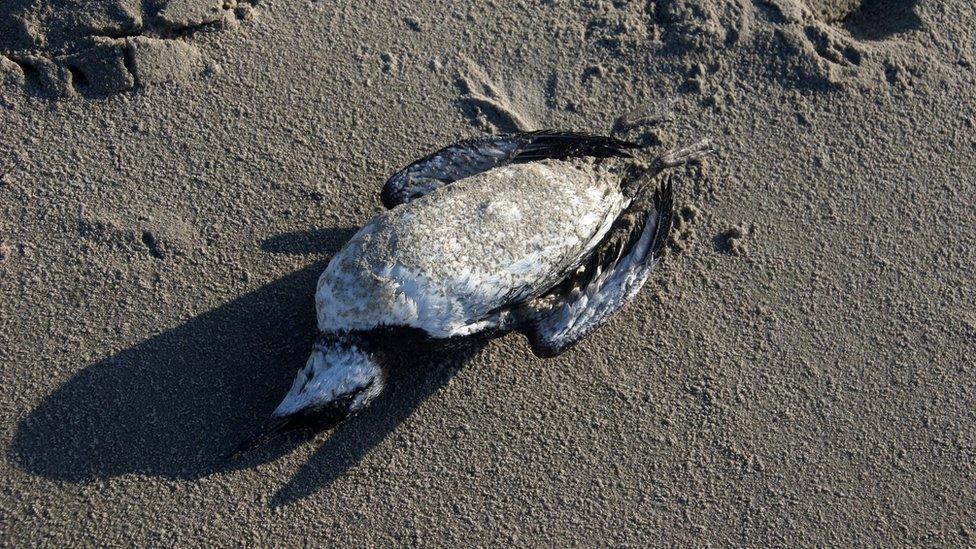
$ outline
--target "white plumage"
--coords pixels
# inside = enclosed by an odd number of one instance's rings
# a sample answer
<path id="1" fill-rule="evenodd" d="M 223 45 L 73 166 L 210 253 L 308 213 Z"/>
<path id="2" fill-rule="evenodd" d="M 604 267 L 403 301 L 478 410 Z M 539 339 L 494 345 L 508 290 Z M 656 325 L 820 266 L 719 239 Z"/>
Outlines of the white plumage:
<path id="1" fill-rule="evenodd" d="M 420 328 L 436 339 L 462 335 L 499 325 L 499 309 L 542 293 L 561 280 L 602 237 L 629 201 L 620 191 L 620 174 L 608 167 L 576 162 L 547 161 L 501 167 L 454 183 L 376 217 L 360 231 L 335 256 L 319 279 L 316 296 L 318 326 L 321 332 L 368 330 L 384 324 Z"/>

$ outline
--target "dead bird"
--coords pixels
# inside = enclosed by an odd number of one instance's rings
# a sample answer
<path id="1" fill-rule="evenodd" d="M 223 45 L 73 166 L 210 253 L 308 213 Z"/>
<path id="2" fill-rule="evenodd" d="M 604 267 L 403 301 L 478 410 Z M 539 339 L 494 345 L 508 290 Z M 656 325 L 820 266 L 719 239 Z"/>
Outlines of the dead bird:
<path id="1" fill-rule="evenodd" d="M 713 151 L 708 141 L 670 151 L 643 164 L 632 156 L 639 145 L 616 137 L 557 131 L 535 131 L 459 141 L 412 163 L 389 178 L 379 195 L 387 210 L 367 223 L 332 259 L 318 281 L 315 299 L 319 334 L 309 358 L 266 426 L 231 452 L 233 457 L 283 432 L 298 428 L 329 429 L 363 409 L 382 392 L 399 354 L 421 347 L 449 346 L 474 337 L 498 337 L 514 331 L 526 335 L 534 353 L 541 358 L 557 356 L 603 323 L 638 293 L 666 243 L 672 223 L 673 187 L 661 173 Z"/>

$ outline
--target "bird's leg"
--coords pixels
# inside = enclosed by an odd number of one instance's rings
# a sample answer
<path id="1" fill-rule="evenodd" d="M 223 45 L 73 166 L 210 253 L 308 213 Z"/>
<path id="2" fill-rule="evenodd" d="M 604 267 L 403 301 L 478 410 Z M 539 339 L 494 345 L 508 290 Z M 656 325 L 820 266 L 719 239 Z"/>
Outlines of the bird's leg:
<path id="1" fill-rule="evenodd" d="M 655 163 L 660 169 L 664 169 L 683 165 L 691 161 L 701 158 L 717 151 L 709 139 L 704 139 L 687 147 L 671 150 L 658 158 Z"/>
<path id="2" fill-rule="evenodd" d="M 624 190 L 627 195 L 632 197 L 647 185 L 649 181 L 667 169 L 681 166 L 718 151 L 709 139 L 704 139 L 689 146 L 668 151 L 662 155 L 655 158 L 647 164 L 632 163 L 628 168 L 628 174 L 625 178 Z"/>
<path id="3" fill-rule="evenodd" d="M 616 138 L 625 133 L 635 128 L 642 126 L 654 126 L 660 123 L 673 120 L 673 113 L 669 103 L 658 103 L 647 105 L 627 112 L 618 117 L 611 128 L 610 132 L 610 136 Z"/>

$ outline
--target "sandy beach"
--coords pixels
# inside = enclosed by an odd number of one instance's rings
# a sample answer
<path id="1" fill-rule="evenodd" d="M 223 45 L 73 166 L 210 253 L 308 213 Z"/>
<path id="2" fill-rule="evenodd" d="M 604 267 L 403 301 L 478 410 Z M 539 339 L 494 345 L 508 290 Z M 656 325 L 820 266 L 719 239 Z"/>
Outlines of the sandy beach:
<path id="1" fill-rule="evenodd" d="M 0 494 L 0 544 L 11 546 L 117 545 L 528 546 L 696 546 L 971 545 L 976 535 L 976 6 L 966 0 L 623 0 L 480 2 L 197 0 L 0 0 Z M 624 111 L 669 104 L 674 120 L 635 135 L 652 153 L 711 137 L 720 152 L 675 174 L 677 221 L 669 251 L 637 299 L 581 344 L 552 361 L 535 358 L 524 338 L 512 334 L 465 356 L 425 356 L 403 367 L 375 405 L 330 433 L 286 436 L 234 462 L 223 455 L 273 410 L 307 356 L 316 332 L 313 296 L 318 273 L 354 231 L 382 210 L 378 191 L 388 176 L 415 158 L 463 137 L 543 127 L 604 133 Z"/>

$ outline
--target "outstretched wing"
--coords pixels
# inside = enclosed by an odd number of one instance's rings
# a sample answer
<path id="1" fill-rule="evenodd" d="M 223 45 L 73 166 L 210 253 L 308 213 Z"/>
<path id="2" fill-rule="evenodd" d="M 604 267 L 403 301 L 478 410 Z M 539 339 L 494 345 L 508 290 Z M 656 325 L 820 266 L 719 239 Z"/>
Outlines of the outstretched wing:
<path id="1" fill-rule="evenodd" d="M 544 130 L 507 135 L 479 138 L 461 141 L 437 151 L 413 163 L 394 174 L 386 183 L 381 192 L 381 201 L 387 209 L 410 201 L 443 186 L 502 165 L 529 162 L 547 159 L 565 159 L 575 157 L 630 157 L 628 149 L 638 148 L 637 144 L 608 137 L 581 133 Z"/>
<path id="2" fill-rule="evenodd" d="M 650 195 L 646 187 L 618 218 L 600 243 L 574 272 L 561 283 L 539 298 L 526 305 L 528 321 L 523 328 L 536 355 L 542 357 L 556 356 L 602 325 L 609 317 L 635 296 L 642 286 L 667 240 L 672 223 L 673 195 L 669 179 Z"/>

